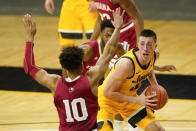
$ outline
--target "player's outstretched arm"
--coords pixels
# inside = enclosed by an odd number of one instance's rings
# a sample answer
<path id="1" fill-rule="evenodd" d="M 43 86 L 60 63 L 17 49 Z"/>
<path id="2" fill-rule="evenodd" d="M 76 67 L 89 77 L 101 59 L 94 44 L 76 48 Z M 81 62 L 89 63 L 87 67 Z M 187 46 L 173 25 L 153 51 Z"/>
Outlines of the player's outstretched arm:
<path id="1" fill-rule="evenodd" d="M 93 51 L 92 47 L 86 44 L 84 44 L 80 46 L 81 50 L 82 48 L 84 52 L 83 60 L 84 62 L 88 62 L 92 57 L 93 55 Z"/>
<path id="2" fill-rule="evenodd" d="M 98 37 L 100 33 L 100 31 L 101 19 L 100 15 L 98 15 L 94 28 L 93 33 L 90 39 L 90 41 L 97 40 Z"/>
<path id="3" fill-rule="evenodd" d="M 126 53 L 122 45 L 122 44 L 119 43 L 117 48 L 116 53 L 118 56 L 119 57 L 120 57 Z"/>
<path id="4" fill-rule="evenodd" d="M 166 71 L 170 72 L 173 71 L 177 71 L 176 67 L 173 65 L 168 65 L 160 66 L 154 65 L 154 70 L 162 72 L 166 72 Z M 156 56 L 156 60 L 160 57 L 160 53 L 158 49 L 155 50 Z"/>
<path id="5" fill-rule="evenodd" d="M 173 71 L 177 71 L 175 66 L 173 65 L 166 65 L 162 66 L 154 66 L 154 70 L 162 72 L 168 71 L 169 72 Z"/>
<path id="6" fill-rule="evenodd" d="M 87 72 L 87 76 L 89 77 L 89 81 L 92 88 L 92 90 L 94 93 L 94 95 L 97 95 L 97 86 L 99 82 L 99 81 L 104 75 L 107 69 L 108 65 L 109 62 L 115 53 L 118 46 L 118 42 L 120 34 L 120 30 L 123 24 L 123 19 L 124 11 L 121 15 L 120 10 L 119 8 L 113 13 L 114 17 L 114 21 L 112 22 L 115 28 L 115 29 L 109 41 L 107 42 L 102 55 L 97 62 L 96 65 Z"/>
<path id="7" fill-rule="evenodd" d="M 121 7 L 125 10 L 127 14 L 135 20 L 136 27 L 136 31 L 138 37 L 140 33 L 144 28 L 144 21 L 141 14 L 137 8 L 134 2 L 134 0 L 114 0 L 116 3 L 120 5 L 120 7 Z"/>
<path id="8" fill-rule="evenodd" d="M 24 16 L 23 21 L 24 26 L 26 34 L 26 44 L 24 60 L 24 67 L 25 73 L 31 76 L 38 82 L 42 85 L 49 88 L 52 92 L 53 94 L 55 90 L 58 80 L 60 77 L 60 76 L 52 74 L 49 74 L 44 70 L 40 68 L 35 65 L 34 56 L 33 47 L 34 45 L 33 40 L 34 42 L 34 37 L 36 33 L 36 25 L 33 21 L 32 23 L 31 16 L 28 14 Z"/>

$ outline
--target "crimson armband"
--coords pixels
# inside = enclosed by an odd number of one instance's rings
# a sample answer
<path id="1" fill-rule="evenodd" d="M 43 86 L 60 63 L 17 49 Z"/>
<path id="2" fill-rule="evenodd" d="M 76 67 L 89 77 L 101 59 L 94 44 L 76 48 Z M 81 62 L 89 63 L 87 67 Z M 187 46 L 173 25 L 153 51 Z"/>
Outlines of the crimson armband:
<path id="1" fill-rule="evenodd" d="M 41 69 L 35 65 L 34 57 L 33 48 L 34 44 L 31 42 L 26 42 L 25 54 L 24 59 L 24 67 L 25 73 L 33 77 L 34 79 L 35 74 Z"/>

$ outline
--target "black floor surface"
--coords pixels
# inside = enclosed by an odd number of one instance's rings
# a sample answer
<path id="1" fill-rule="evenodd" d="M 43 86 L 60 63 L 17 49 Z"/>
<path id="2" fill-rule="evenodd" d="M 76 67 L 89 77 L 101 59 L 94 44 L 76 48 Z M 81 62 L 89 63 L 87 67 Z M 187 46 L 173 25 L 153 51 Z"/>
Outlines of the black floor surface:
<path id="1" fill-rule="evenodd" d="M 50 92 L 47 88 L 40 85 L 32 78 L 31 77 L 26 75 L 23 68 L 9 67 L 0 67 L 0 75 L 1 73 L 0 82 L 0 90 L 22 91 L 39 92 Z M 168 93 L 169 97 L 169 98 L 184 99 L 196 99 L 196 94 L 195 96 L 196 90 L 196 76 L 180 75 L 164 75 L 158 74 L 156 75 L 157 77 L 158 83 L 165 87 Z M 53 73 L 61 75 L 61 70 L 55 69 L 46 69 L 49 73 Z M 142 87 L 141 90 L 148 85 L 148 82 L 144 82 Z"/>

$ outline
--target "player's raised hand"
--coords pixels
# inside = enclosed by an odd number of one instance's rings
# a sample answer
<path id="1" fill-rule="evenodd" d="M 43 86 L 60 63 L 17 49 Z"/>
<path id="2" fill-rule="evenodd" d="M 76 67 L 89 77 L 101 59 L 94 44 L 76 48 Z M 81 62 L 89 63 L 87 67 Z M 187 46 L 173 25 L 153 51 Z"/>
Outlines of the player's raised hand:
<path id="1" fill-rule="evenodd" d="M 52 0 L 45 0 L 45 8 L 48 13 L 52 15 L 53 15 L 55 9 L 54 5 L 54 1 Z"/>
<path id="2" fill-rule="evenodd" d="M 31 19 L 31 15 L 27 14 L 23 17 L 24 30 L 25 29 L 26 34 L 26 38 L 27 40 L 25 41 L 33 42 L 35 34 L 36 34 L 36 26 L 35 21 L 34 23 Z"/>
<path id="3" fill-rule="evenodd" d="M 112 21 L 112 25 L 113 24 L 115 28 L 121 28 L 123 25 L 123 18 L 125 11 L 124 9 L 121 15 L 121 13 L 120 8 L 117 8 L 113 13 L 114 21 Z"/>

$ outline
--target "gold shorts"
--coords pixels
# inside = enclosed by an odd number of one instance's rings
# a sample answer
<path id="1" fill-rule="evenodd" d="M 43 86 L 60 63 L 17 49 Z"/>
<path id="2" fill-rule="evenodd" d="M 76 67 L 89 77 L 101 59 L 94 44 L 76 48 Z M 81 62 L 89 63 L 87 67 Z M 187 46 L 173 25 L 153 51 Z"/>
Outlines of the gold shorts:
<path id="1" fill-rule="evenodd" d="M 75 43 L 75 39 L 82 39 L 83 33 L 83 32 L 85 33 L 87 38 L 90 38 L 91 34 L 92 34 L 93 30 L 97 17 L 97 13 L 95 12 L 89 12 L 88 9 L 90 3 L 89 1 L 75 2 L 73 0 L 72 4 L 70 1 L 66 0 L 63 3 L 61 11 L 58 29 L 58 34 L 60 41 L 60 45 L 64 46 L 67 45 L 72 45 Z M 80 1 L 82 0 L 77 0 Z"/>
<path id="2" fill-rule="evenodd" d="M 104 103 L 99 101 L 100 109 L 98 112 L 97 118 L 98 124 L 98 129 L 101 129 L 98 131 L 113 131 L 113 127 L 114 117 L 115 115 L 120 114 L 126 122 L 127 120 L 132 127 L 136 127 L 136 126 L 142 129 L 145 129 L 151 122 L 156 121 L 155 115 L 154 115 L 153 111 L 140 105 L 132 103 L 124 102 L 123 102 L 116 104 L 113 103 L 111 104 Z"/>

